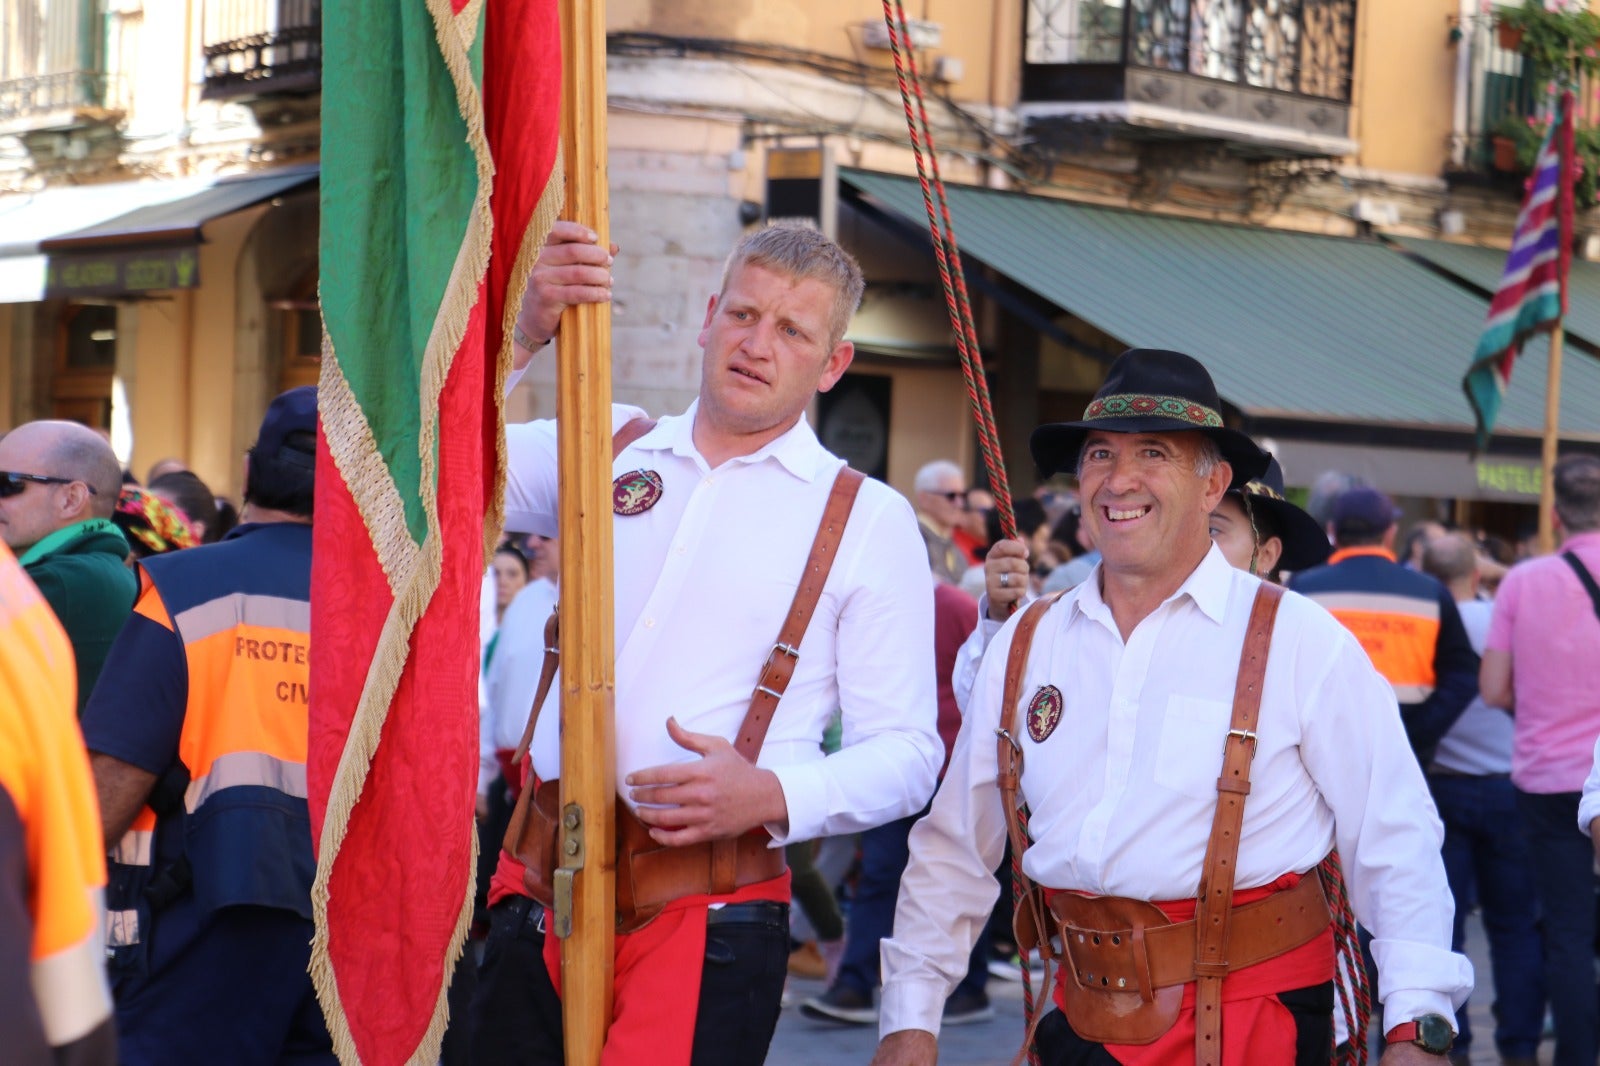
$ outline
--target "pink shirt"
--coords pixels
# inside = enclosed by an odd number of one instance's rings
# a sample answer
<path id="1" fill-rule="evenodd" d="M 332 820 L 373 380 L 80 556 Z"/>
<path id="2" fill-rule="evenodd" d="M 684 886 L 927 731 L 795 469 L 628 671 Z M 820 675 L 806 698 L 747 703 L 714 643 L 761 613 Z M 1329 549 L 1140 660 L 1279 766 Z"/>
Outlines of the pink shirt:
<path id="1" fill-rule="evenodd" d="M 1580 792 L 1594 759 L 1595 740 L 1600 734 L 1600 623 L 1592 603 L 1569 564 L 1558 553 L 1517 564 L 1499 584 L 1486 648 L 1511 653 L 1515 700 L 1512 781 L 1519 789 L 1532 793 Z M 1600 581 L 1600 531 L 1572 535 L 1564 543 Z"/>

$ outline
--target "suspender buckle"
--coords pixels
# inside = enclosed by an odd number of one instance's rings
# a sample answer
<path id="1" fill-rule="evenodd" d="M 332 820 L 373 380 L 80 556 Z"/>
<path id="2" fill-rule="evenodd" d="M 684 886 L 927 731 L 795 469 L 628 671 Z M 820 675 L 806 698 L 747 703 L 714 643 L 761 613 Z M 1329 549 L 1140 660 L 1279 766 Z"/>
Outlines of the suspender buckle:
<path id="1" fill-rule="evenodd" d="M 1230 729 L 1227 734 L 1228 737 L 1236 737 L 1252 744 L 1256 743 L 1257 735 L 1254 731 L 1241 729 Z"/>
<path id="2" fill-rule="evenodd" d="M 1005 728 L 995 728 L 995 735 L 1009 743 L 1013 749 L 1020 753 L 1022 751 L 1019 741 Z"/>
<path id="3" fill-rule="evenodd" d="M 781 653 L 797 660 L 799 653 L 798 648 L 782 642 L 779 642 L 774 645 L 772 652 L 768 657 L 770 662 L 773 655 Z"/>

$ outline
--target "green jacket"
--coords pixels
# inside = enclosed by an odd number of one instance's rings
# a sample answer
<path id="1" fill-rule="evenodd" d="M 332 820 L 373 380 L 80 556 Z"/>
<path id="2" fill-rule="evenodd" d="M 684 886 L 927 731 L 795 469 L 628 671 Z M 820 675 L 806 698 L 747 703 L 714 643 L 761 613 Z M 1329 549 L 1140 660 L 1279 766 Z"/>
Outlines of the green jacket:
<path id="1" fill-rule="evenodd" d="M 80 713 L 101 671 L 110 648 L 135 602 L 138 585 L 134 572 L 125 564 L 130 549 L 120 530 L 105 520 L 93 520 L 57 531 L 22 555 L 24 568 L 58 618 L 72 645 L 77 664 L 77 705 Z"/>

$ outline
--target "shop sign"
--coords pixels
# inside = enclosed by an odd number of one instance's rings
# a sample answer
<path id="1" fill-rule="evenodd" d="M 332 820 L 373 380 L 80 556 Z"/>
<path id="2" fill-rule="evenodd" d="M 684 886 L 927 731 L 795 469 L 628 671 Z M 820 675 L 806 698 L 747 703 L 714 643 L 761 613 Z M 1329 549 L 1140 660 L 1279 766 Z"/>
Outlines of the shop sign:
<path id="1" fill-rule="evenodd" d="M 1540 466 L 1509 462 L 1480 461 L 1475 464 L 1477 486 L 1481 490 L 1488 490 L 1496 493 L 1532 497 L 1539 497 L 1541 489 L 1542 472 Z"/>
<path id="2" fill-rule="evenodd" d="M 122 295 L 193 288 L 199 286 L 198 249 L 194 246 L 117 251 L 52 254 L 47 262 L 46 296 Z"/>

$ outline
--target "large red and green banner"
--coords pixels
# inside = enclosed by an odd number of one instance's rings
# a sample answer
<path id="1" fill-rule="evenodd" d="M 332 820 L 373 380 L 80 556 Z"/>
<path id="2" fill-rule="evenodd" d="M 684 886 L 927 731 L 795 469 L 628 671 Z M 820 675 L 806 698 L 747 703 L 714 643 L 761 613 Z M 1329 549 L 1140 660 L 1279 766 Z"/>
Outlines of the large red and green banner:
<path id="1" fill-rule="evenodd" d="M 555 0 L 326 0 L 324 18 L 320 292 L 325 328 L 313 562 L 311 718 L 308 787 L 318 863 L 312 901 L 316 926 L 311 971 L 341 1063 L 435 1063 L 445 1026 L 447 988 L 470 924 L 476 843 L 472 816 L 476 781 L 479 591 L 487 554 L 499 527 L 503 468 L 501 397 L 519 296 L 559 207 L 560 44 Z"/>

